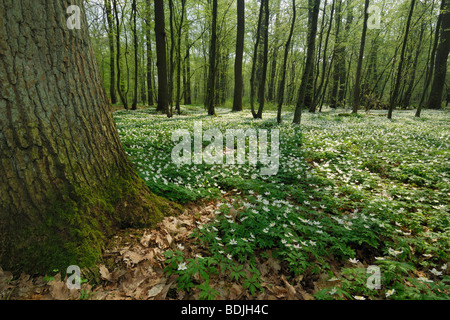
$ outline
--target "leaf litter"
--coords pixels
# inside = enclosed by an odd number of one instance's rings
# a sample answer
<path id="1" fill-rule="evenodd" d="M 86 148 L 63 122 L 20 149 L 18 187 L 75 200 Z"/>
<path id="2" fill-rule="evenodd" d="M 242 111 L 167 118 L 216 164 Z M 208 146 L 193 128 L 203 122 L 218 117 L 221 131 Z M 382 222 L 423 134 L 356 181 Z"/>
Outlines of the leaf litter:
<path id="1" fill-rule="evenodd" d="M 177 275 L 168 276 L 164 271 L 164 258 L 163 253 L 168 250 L 179 249 L 176 245 L 181 244 L 186 257 L 193 257 L 207 253 L 195 243 L 195 239 L 189 235 L 200 225 L 207 222 L 214 217 L 217 208 L 215 203 L 210 202 L 205 204 L 191 204 L 182 215 L 175 217 L 167 217 L 153 229 L 130 229 L 122 230 L 112 238 L 104 253 L 104 261 L 97 268 L 98 280 L 95 286 L 82 282 L 80 290 L 67 288 L 67 276 L 62 280 L 60 272 L 53 276 L 31 276 L 23 274 L 15 280 L 11 272 L 0 270 L 0 300 L 77 300 L 81 299 L 98 300 L 195 300 L 199 299 L 200 289 L 192 288 L 188 293 L 177 289 Z M 219 293 L 218 300 L 309 300 L 313 299 L 311 290 L 307 290 L 301 285 L 302 276 L 288 281 L 283 273 L 284 269 L 278 260 L 272 257 L 272 252 L 268 249 L 267 254 L 268 258 L 264 262 L 256 257 L 257 267 L 261 275 L 261 286 L 266 290 L 257 293 L 253 296 L 240 284 L 232 282 L 227 283 L 220 275 L 211 275 L 209 285 Z M 317 292 L 318 287 L 314 285 L 312 289 Z M 233 212 L 234 219 L 239 212 Z"/>

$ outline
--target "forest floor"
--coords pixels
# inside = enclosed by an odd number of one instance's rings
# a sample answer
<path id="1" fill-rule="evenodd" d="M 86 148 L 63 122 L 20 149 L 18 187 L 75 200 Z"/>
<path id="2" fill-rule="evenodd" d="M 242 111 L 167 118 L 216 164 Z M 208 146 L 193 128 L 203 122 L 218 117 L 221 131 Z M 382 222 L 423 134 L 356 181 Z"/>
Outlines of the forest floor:
<path id="1" fill-rule="evenodd" d="M 217 117 L 206 117 L 202 107 L 183 107 L 183 114 L 171 119 L 155 114 L 153 108 L 133 111 L 116 111 L 114 115 L 125 150 L 141 176 L 151 190 L 185 206 L 185 213 L 176 217 L 166 217 L 155 229 L 123 230 L 113 238 L 105 251 L 103 263 L 97 267 L 98 281 L 83 280 L 82 290 L 68 290 L 59 270 L 50 275 L 35 277 L 23 274 L 18 279 L 0 268 L 0 299 L 74 299 L 107 300 L 176 299 L 180 300 L 217 299 L 241 300 L 246 299 L 339 299 L 352 300 L 409 299 L 450 299 L 450 291 L 450 117 L 449 111 L 424 111 L 421 119 L 414 118 L 414 111 L 396 111 L 393 120 L 385 119 L 381 110 L 348 117 L 345 110 L 303 115 L 301 128 L 291 125 L 292 112 L 286 111 L 282 125 L 275 124 L 276 112 L 267 111 L 261 120 L 253 120 L 249 112 L 231 113 L 223 109 L 218 110 Z M 178 129 L 193 133 L 193 128 L 202 120 L 203 132 L 212 127 L 225 134 L 227 129 L 266 129 L 269 137 L 266 145 L 270 153 L 276 149 L 270 134 L 279 129 L 279 168 L 274 176 L 261 175 L 261 164 L 196 164 L 176 165 L 170 157 L 173 149 L 172 134 Z M 210 143 L 203 141 L 203 147 L 207 150 Z"/>

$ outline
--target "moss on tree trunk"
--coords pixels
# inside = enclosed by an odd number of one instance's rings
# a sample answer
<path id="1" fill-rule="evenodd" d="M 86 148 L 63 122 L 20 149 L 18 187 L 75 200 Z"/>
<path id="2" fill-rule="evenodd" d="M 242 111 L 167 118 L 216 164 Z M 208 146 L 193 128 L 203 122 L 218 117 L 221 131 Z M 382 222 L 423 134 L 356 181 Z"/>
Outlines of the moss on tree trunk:
<path id="1" fill-rule="evenodd" d="M 30 224 L 19 221 L 8 226 L 9 230 L 2 230 L 9 238 L 3 241 L 2 256 L 1 265 L 4 269 L 34 273 L 45 273 L 55 269 L 64 270 L 70 265 L 77 265 L 81 267 L 89 267 L 100 261 L 106 240 L 120 229 L 131 227 L 152 227 L 162 220 L 164 216 L 180 214 L 182 207 L 156 195 L 150 192 L 137 176 L 133 176 L 126 178 L 118 176 L 106 183 L 104 188 L 95 190 L 72 186 L 68 186 L 65 195 L 48 194 L 48 208 L 42 213 L 43 219 Z"/>
<path id="2" fill-rule="evenodd" d="M 105 240 L 119 228 L 152 226 L 164 216 L 177 214 L 181 208 L 177 205 L 152 194 L 134 171 L 122 147 L 109 107 L 91 44 L 81 1 L 12 0 L 0 0 L 0 267 L 18 272 L 45 273 L 55 269 L 64 270 L 70 265 L 88 267 L 100 260 Z M 66 22 L 69 17 L 65 10 L 72 4 L 78 5 L 82 11 L 81 29 L 68 29 Z"/>

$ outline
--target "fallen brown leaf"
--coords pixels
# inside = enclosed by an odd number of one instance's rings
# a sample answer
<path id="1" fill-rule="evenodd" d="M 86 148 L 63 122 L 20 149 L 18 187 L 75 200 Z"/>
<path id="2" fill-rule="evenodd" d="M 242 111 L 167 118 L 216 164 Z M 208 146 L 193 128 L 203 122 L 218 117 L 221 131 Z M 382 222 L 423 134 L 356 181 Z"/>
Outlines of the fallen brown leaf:
<path id="1" fill-rule="evenodd" d="M 133 251 L 128 250 L 124 252 L 121 252 L 123 259 L 127 265 L 132 266 L 137 264 L 145 259 L 145 256 Z"/>
<path id="2" fill-rule="evenodd" d="M 156 296 L 164 289 L 165 285 L 164 283 L 161 283 L 154 286 L 149 290 L 148 294 L 148 298 L 152 298 Z"/>
<path id="3" fill-rule="evenodd" d="M 297 300 L 296 293 L 296 289 L 291 285 L 289 283 L 283 274 L 281 277 L 281 278 L 285 285 L 287 292 L 287 299 L 290 300 Z"/>
<path id="4" fill-rule="evenodd" d="M 167 281 L 167 283 L 159 293 L 155 296 L 154 300 L 164 300 L 170 288 L 174 283 L 178 276 L 172 275 Z"/>
<path id="5" fill-rule="evenodd" d="M 114 282 L 114 281 L 111 274 L 108 269 L 107 269 L 105 265 L 101 265 L 99 268 L 100 275 L 102 279 L 112 282 Z"/>

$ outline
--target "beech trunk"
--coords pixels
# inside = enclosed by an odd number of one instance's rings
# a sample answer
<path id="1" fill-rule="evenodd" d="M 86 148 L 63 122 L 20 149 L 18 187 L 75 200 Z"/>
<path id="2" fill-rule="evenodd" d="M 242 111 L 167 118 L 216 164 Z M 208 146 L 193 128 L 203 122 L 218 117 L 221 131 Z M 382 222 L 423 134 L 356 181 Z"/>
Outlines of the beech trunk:
<path id="1" fill-rule="evenodd" d="M 62 1 L 32 0 L 0 0 L 0 229 L 0 264 L 4 269 L 34 273 L 45 273 L 54 269 L 65 270 L 70 265 L 77 265 L 81 268 L 91 266 L 100 259 L 105 240 L 119 228 L 134 226 L 150 226 L 177 207 L 151 193 L 132 168 L 123 149 L 111 114 L 90 40 L 81 0 Z M 81 29 L 70 30 L 66 24 L 66 10 L 73 3 L 81 8 Z"/>

